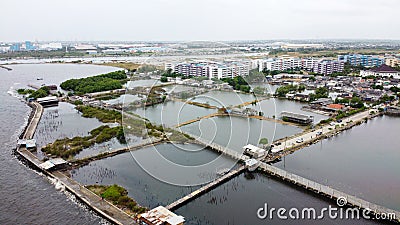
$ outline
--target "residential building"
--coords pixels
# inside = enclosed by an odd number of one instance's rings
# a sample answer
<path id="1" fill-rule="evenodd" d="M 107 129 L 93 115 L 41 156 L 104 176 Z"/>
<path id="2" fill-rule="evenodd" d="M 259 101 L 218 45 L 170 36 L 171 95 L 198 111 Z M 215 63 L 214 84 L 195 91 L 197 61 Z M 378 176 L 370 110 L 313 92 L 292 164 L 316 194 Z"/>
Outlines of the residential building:
<path id="1" fill-rule="evenodd" d="M 343 61 L 329 60 L 322 60 L 314 64 L 313 72 L 316 73 L 325 75 L 329 75 L 335 72 L 342 72 L 344 68 L 344 63 Z"/>
<path id="2" fill-rule="evenodd" d="M 215 78 L 219 79 L 224 78 L 232 78 L 238 76 L 249 76 L 249 65 L 241 62 L 226 62 L 222 63 L 212 62 L 196 62 L 194 63 L 180 63 L 175 65 L 171 63 L 164 64 L 166 69 L 173 69 L 173 72 L 179 73 L 188 76 L 204 76 L 210 78 Z"/>
<path id="3" fill-rule="evenodd" d="M 385 64 L 388 66 L 392 67 L 396 67 L 400 66 L 400 59 L 395 57 L 390 57 L 385 59 Z"/>
<path id="4" fill-rule="evenodd" d="M 392 77 L 398 79 L 400 79 L 400 72 L 396 70 L 391 67 L 384 64 L 385 65 L 381 65 L 380 67 L 369 70 L 361 70 L 360 72 L 360 76 L 364 77 L 368 76 L 385 77 Z"/>
<path id="5" fill-rule="evenodd" d="M 16 43 L 14 44 L 10 47 L 10 51 L 20 51 L 21 50 L 21 46 L 20 43 Z"/>
<path id="6" fill-rule="evenodd" d="M 385 63 L 385 60 L 376 56 L 368 55 L 353 54 L 351 55 L 339 55 L 338 58 L 339 61 L 343 61 L 348 63 L 353 66 L 362 65 L 360 66 L 369 67 L 378 67 Z"/>

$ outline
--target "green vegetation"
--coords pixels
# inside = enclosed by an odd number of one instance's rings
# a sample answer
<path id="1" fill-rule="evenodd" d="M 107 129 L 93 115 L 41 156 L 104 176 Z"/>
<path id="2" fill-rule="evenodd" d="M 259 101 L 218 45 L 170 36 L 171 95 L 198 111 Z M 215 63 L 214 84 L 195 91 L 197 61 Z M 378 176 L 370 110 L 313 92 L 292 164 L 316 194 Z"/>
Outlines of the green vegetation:
<path id="1" fill-rule="evenodd" d="M 231 86 L 232 86 L 234 90 L 239 90 L 243 92 L 248 93 L 250 92 L 250 87 L 247 82 L 243 77 L 239 76 L 232 78 L 226 78 L 220 79 L 225 82 L 226 82 Z"/>
<path id="2" fill-rule="evenodd" d="M 276 96 L 281 97 L 285 97 L 287 93 L 293 92 L 300 91 L 305 89 L 305 87 L 301 85 L 302 86 L 294 85 L 285 85 L 278 88 L 277 89 L 275 93 Z"/>
<path id="3" fill-rule="evenodd" d="M 358 97 L 354 97 L 351 99 L 344 99 L 344 98 L 342 99 L 336 98 L 335 101 L 336 104 L 347 104 L 354 108 L 362 108 L 364 105 L 363 101 Z"/>
<path id="4" fill-rule="evenodd" d="M 127 77 L 125 71 L 118 71 L 96 76 L 78 79 L 71 79 L 63 82 L 60 86 L 62 89 L 75 92 L 75 94 L 80 95 L 87 93 L 99 92 L 118 89 L 122 88 L 122 86 L 126 81 Z"/>
<path id="5" fill-rule="evenodd" d="M 50 89 L 47 87 L 42 87 L 28 96 L 30 97 L 28 98 L 34 98 L 34 99 L 46 97 L 50 94 Z"/>
<path id="6" fill-rule="evenodd" d="M 310 101 L 314 101 L 321 98 L 328 98 L 329 94 L 329 92 L 328 88 L 324 87 L 320 87 L 315 90 L 315 94 L 310 94 Z"/>
<path id="7" fill-rule="evenodd" d="M 144 64 L 142 65 L 141 65 L 137 68 L 137 72 L 140 73 L 144 73 L 157 71 L 158 70 L 157 66 L 154 65 Z"/>
<path id="8" fill-rule="evenodd" d="M 160 80 L 162 82 L 168 82 L 168 78 L 166 76 L 162 76 Z"/>
<path id="9" fill-rule="evenodd" d="M 326 124 L 332 122 L 333 120 L 333 118 L 327 118 L 329 119 L 322 120 L 318 123 L 321 125 Z"/>
<path id="10" fill-rule="evenodd" d="M 269 143 L 267 138 L 262 138 L 259 140 L 259 144 L 266 145 Z"/>
<path id="11" fill-rule="evenodd" d="M 139 214 L 143 213 L 147 211 L 147 208 L 139 206 L 132 198 L 128 197 L 128 191 L 122 187 L 115 184 L 113 185 L 108 186 L 102 185 L 90 185 L 86 186 L 87 188 L 104 199 L 111 202 L 115 205 L 122 209 L 127 211 L 130 214 Z"/>
<path id="12" fill-rule="evenodd" d="M 384 103 L 393 101 L 395 98 L 394 96 L 389 96 L 386 94 L 380 98 L 379 101 L 380 103 Z"/>
<path id="13" fill-rule="evenodd" d="M 355 109 L 345 112 L 340 111 L 336 117 L 335 116 L 336 120 L 337 120 L 347 117 L 348 117 L 363 111 L 365 110 L 365 109 L 364 105 L 363 107 L 356 109 Z"/>
<path id="14" fill-rule="evenodd" d="M 73 157 L 84 149 L 94 145 L 96 143 L 102 143 L 110 140 L 115 137 L 116 137 L 121 144 L 126 144 L 126 141 L 122 126 L 119 126 L 111 128 L 108 126 L 101 126 L 91 131 L 90 132 L 90 136 L 59 139 L 53 143 L 46 146 L 42 149 L 43 152 L 66 159 Z"/>
<path id="15" fill-rule="evenodd" d="M 253 89 L 253 93 L 256 95 L 264 95 L 266 91 L 266 88 L 265 88 L 258 86 L 254 88 Z"/>
<path id="16" fill-rule="evenodd" d="M 95 107 L 82 105 L 79 105 L 75 108 L 80 112 L 81 112 L 83 117 L 90 118 L 96 118 L 100 121 L 104 123 L 110 123 L 117 122 L 121 124 L 122 122 L 122 115 L 120 112 L 113 110 L 104 109 Z"/>
<path id="17" fill-rule="evenodd" d="M 17 93 L 21 95 L 33 94 L 35 91 L 36 90 L 28 89 L 19 89 L 18 88 Z"/>

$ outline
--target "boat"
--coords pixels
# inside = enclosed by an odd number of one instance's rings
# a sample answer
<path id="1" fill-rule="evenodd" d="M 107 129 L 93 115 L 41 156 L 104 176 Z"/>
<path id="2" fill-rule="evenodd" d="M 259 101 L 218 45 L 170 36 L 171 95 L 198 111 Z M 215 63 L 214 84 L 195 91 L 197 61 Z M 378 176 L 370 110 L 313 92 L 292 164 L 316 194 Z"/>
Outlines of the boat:
<path id="1" fill-rule="evenodd" d="M 43 80 L 43 78 L 39 77 L 38 76 L 37 80 Z"/>

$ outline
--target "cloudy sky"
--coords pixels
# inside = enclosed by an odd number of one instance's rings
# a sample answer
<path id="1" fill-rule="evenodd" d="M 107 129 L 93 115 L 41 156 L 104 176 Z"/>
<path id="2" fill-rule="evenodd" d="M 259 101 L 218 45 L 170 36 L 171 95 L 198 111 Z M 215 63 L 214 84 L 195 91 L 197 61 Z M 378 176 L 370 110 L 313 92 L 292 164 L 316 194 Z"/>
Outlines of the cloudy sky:
<path id="1" fill-rule="evenodd" d="M 229 40 L 304 39 L 349 38 L 388 39 L 400 39 L 400 20 L 398 16 L 400 8 L 400 0 L 244 0 L 105 0 L 1 0 L 0 27 L 0 41 L 11 41 L 34 40 L 44 41 L 51 40 L 64 40 L 68 41 L 83 40 L 91 41 L 102 40 L 150 41 L 163 40 Z"/>

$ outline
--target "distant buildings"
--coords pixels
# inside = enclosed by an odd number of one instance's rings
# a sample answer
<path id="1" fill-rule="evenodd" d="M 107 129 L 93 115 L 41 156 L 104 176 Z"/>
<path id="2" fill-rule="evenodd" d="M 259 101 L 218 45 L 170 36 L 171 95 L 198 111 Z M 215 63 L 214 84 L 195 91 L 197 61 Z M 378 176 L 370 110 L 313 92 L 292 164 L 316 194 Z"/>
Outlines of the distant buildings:
<path id="1" fill-rule="evenodd" d="M 400 59 L 395 57 L 389 57 L 385 59 L 385 64 L 388 66 L 392 67 L 396 67 L 400 66 Z"/>
<path id="2" fill-rule="evenodd" d="M 344 62 L 342 61 L 321 59 L 317 58 L 298 58 L 287 56 L 283 56 L 278 58 L 271 58 L 263 60 L 259 60 L 258 64 L 259 66 L 259 71 L 266 69 L 270 71 L 281 71 L 297 69 L 301 69 L 314 72 L 320 74 L 328 75 L 334 72 L 342 72 L 344 67 Z"/>
<path id="3" fill-rule="evenodd" d="M 335 72 L 342 72 L 344 68 L 344 63 L 343 61 L 329 60 L 322 60 L 314 64 L 313 72 L 320 74 L 327 75 L 331 74 Z"/>
<path id="4" fill-rule="evenodd" d="M 225 62 L 221 63 L 215 62 L 194 62 L 192 63 L 185 63 L 173 64 L 169 63 L 165 65 L 165 69 L 171 69 L 175 72 L 187 76 L 202 76 L 210 78 L 215 78 L 219 79 L 224 78 L 232 78 L 238 76 L 248 76 L 250 68 L 248 64 L 240 62 Z"/>
<path id="5" fill-rule="evenodd" d="M 339 61 L 343 61 L 348 63 L 353 66 L 362 65 L 360 66 L 369 67 L 378 67 L 385 63 L 385 59 L 370 55 L 366 55 L 354 54 L 352 55 L 339 55 L 338 58 Z"/>
<path id="6" fill-rule="evenodd" d="M 368 70 L 362 70 L 360 71 L 360 75 L 363 77 L 369 76 L 384 77 L 392 77 L 398 79 L 400 79 L 400 72 L 398 71 L 397 71 L 391 67 L 384 64 L 377 68 L 372 69 Z"/>
<path id="7" fill-rule="evenodd" d="M 20 43 L 16 43 L 14 44 L 10 47 L 10 51 L 20 51 L 21 50 L 21 46 Z"/>

